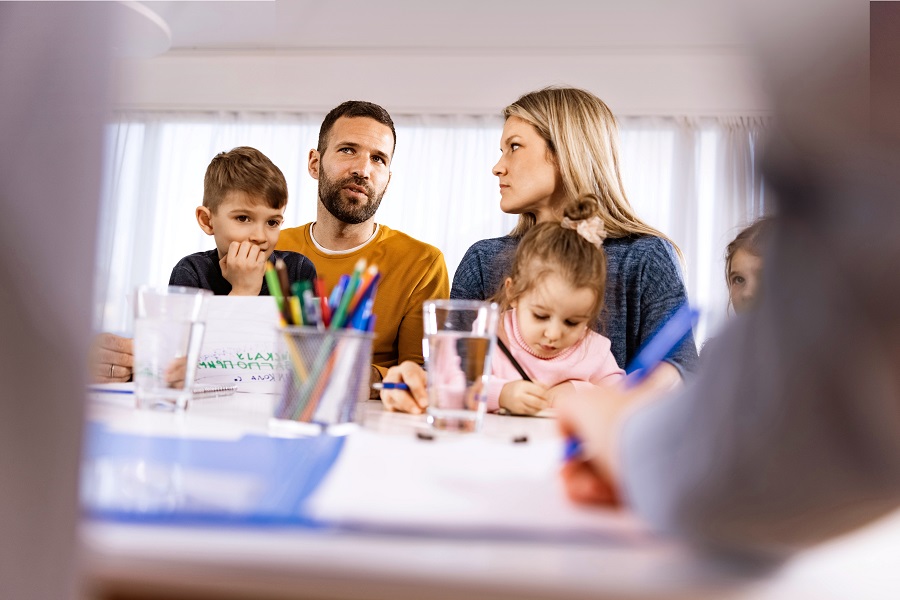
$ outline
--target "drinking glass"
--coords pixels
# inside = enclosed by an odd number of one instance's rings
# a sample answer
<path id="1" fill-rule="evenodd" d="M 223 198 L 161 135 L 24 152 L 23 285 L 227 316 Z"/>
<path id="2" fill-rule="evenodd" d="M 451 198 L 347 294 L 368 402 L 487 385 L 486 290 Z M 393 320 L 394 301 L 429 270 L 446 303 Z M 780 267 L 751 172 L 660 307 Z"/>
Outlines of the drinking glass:
<path id="1" fill-rule="evenodd" d="M 204 299 L 213 293 L 208 290 L 176 286 L 163 287 L 141 286 L 136 289 L 135 300 L 134 354 L 134 377 L 137 408 L 161 408 L 173 410 L 183 410 L 187 408 L 191 395 L 205 327 Z"/>
<path id="2" fill-rule="evenodd" d="M 427 410 L 428 421 L 435 429 L 468 432 L 479 431 L 486 408 L 486 394 L 491 362 L 491 354 L 495 343 L 498 318 L 498 307 L 495 303 L 467 300 L 430 300 L 423 304 L 427 378 L 429 403 Z"/>

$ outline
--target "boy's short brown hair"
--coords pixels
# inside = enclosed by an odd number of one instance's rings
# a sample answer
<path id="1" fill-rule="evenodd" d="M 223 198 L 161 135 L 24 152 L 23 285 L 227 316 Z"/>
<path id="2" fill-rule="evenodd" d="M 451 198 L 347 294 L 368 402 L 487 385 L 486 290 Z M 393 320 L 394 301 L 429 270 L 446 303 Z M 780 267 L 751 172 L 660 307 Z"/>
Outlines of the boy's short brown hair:
<path id="1" fill-rule="evenodd" d="M 282 171 L 267 157 L 255 148 L 243 146 L 216 155 L 208 166 L 204 179 L 203 205 L 215 213 L 229 191 L 242 191 L 250 195 L 263 198 L 270 208 L 280 209 L 286 206 L 288 198 L 287 185 Z"/>

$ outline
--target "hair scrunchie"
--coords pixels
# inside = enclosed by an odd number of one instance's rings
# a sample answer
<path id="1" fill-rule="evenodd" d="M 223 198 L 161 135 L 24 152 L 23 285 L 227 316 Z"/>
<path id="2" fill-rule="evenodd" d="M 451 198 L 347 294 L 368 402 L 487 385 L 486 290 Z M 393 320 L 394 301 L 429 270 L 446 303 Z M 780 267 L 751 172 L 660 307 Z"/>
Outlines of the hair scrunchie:
<path id="1" fill-rule="evenodd" d="M 588 219 L 574 221 L 565 216 L 560 223 L 563 228 L 574 230 L 583 238 L 588 242 L 598 248 L 601 248 L 604 241 L 607 235 L 602 219 L 595 215 Z"/>

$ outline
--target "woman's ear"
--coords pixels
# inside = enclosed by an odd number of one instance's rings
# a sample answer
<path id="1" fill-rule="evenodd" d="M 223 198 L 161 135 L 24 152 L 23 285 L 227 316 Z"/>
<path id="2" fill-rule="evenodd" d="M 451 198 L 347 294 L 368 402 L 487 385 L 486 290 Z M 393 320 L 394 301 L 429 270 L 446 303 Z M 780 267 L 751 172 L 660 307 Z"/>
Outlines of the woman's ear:
<path id="1" fill-rule="evenodd" d="M 198 206 L 195 213 L 200 228 L 208 235 L 213 235 L 214 233 L 211 221 L 211 212 L 209 208 L 204 206 Z"/>
<path id="2" fill-rule="evenodd" d="M 513 283 L 511 278 L 507 277 L 504 283 L 504 291 L 509 302 L 509 306 L 512 308 L 517 308 L 517 300 L 513 299 L 514 300 L 509 300 L 510 295 L 510 291 Z"/>

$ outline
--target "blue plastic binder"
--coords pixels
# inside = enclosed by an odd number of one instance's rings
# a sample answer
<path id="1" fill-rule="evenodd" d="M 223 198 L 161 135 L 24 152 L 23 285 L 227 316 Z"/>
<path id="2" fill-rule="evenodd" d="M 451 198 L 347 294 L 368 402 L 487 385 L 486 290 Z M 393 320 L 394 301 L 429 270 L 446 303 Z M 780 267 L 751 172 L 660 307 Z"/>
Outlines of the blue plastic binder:
<path id="1" fill-rule="evenodd" d="M 343 445 L 344 438 L 326 435 L 304 438 L 279 438 L 249 435 L 235 441 L 133 435 L 113 432 L 102 424 L 92 423 L 88 426 L 82 465 L 81 496 L 83 508 L 88 517 L 119 521 L 183 524 L 286 525 L 318 527 L 316 522 L 304 515 L 303 503 L 320 483 L 335 461 Z"/>

